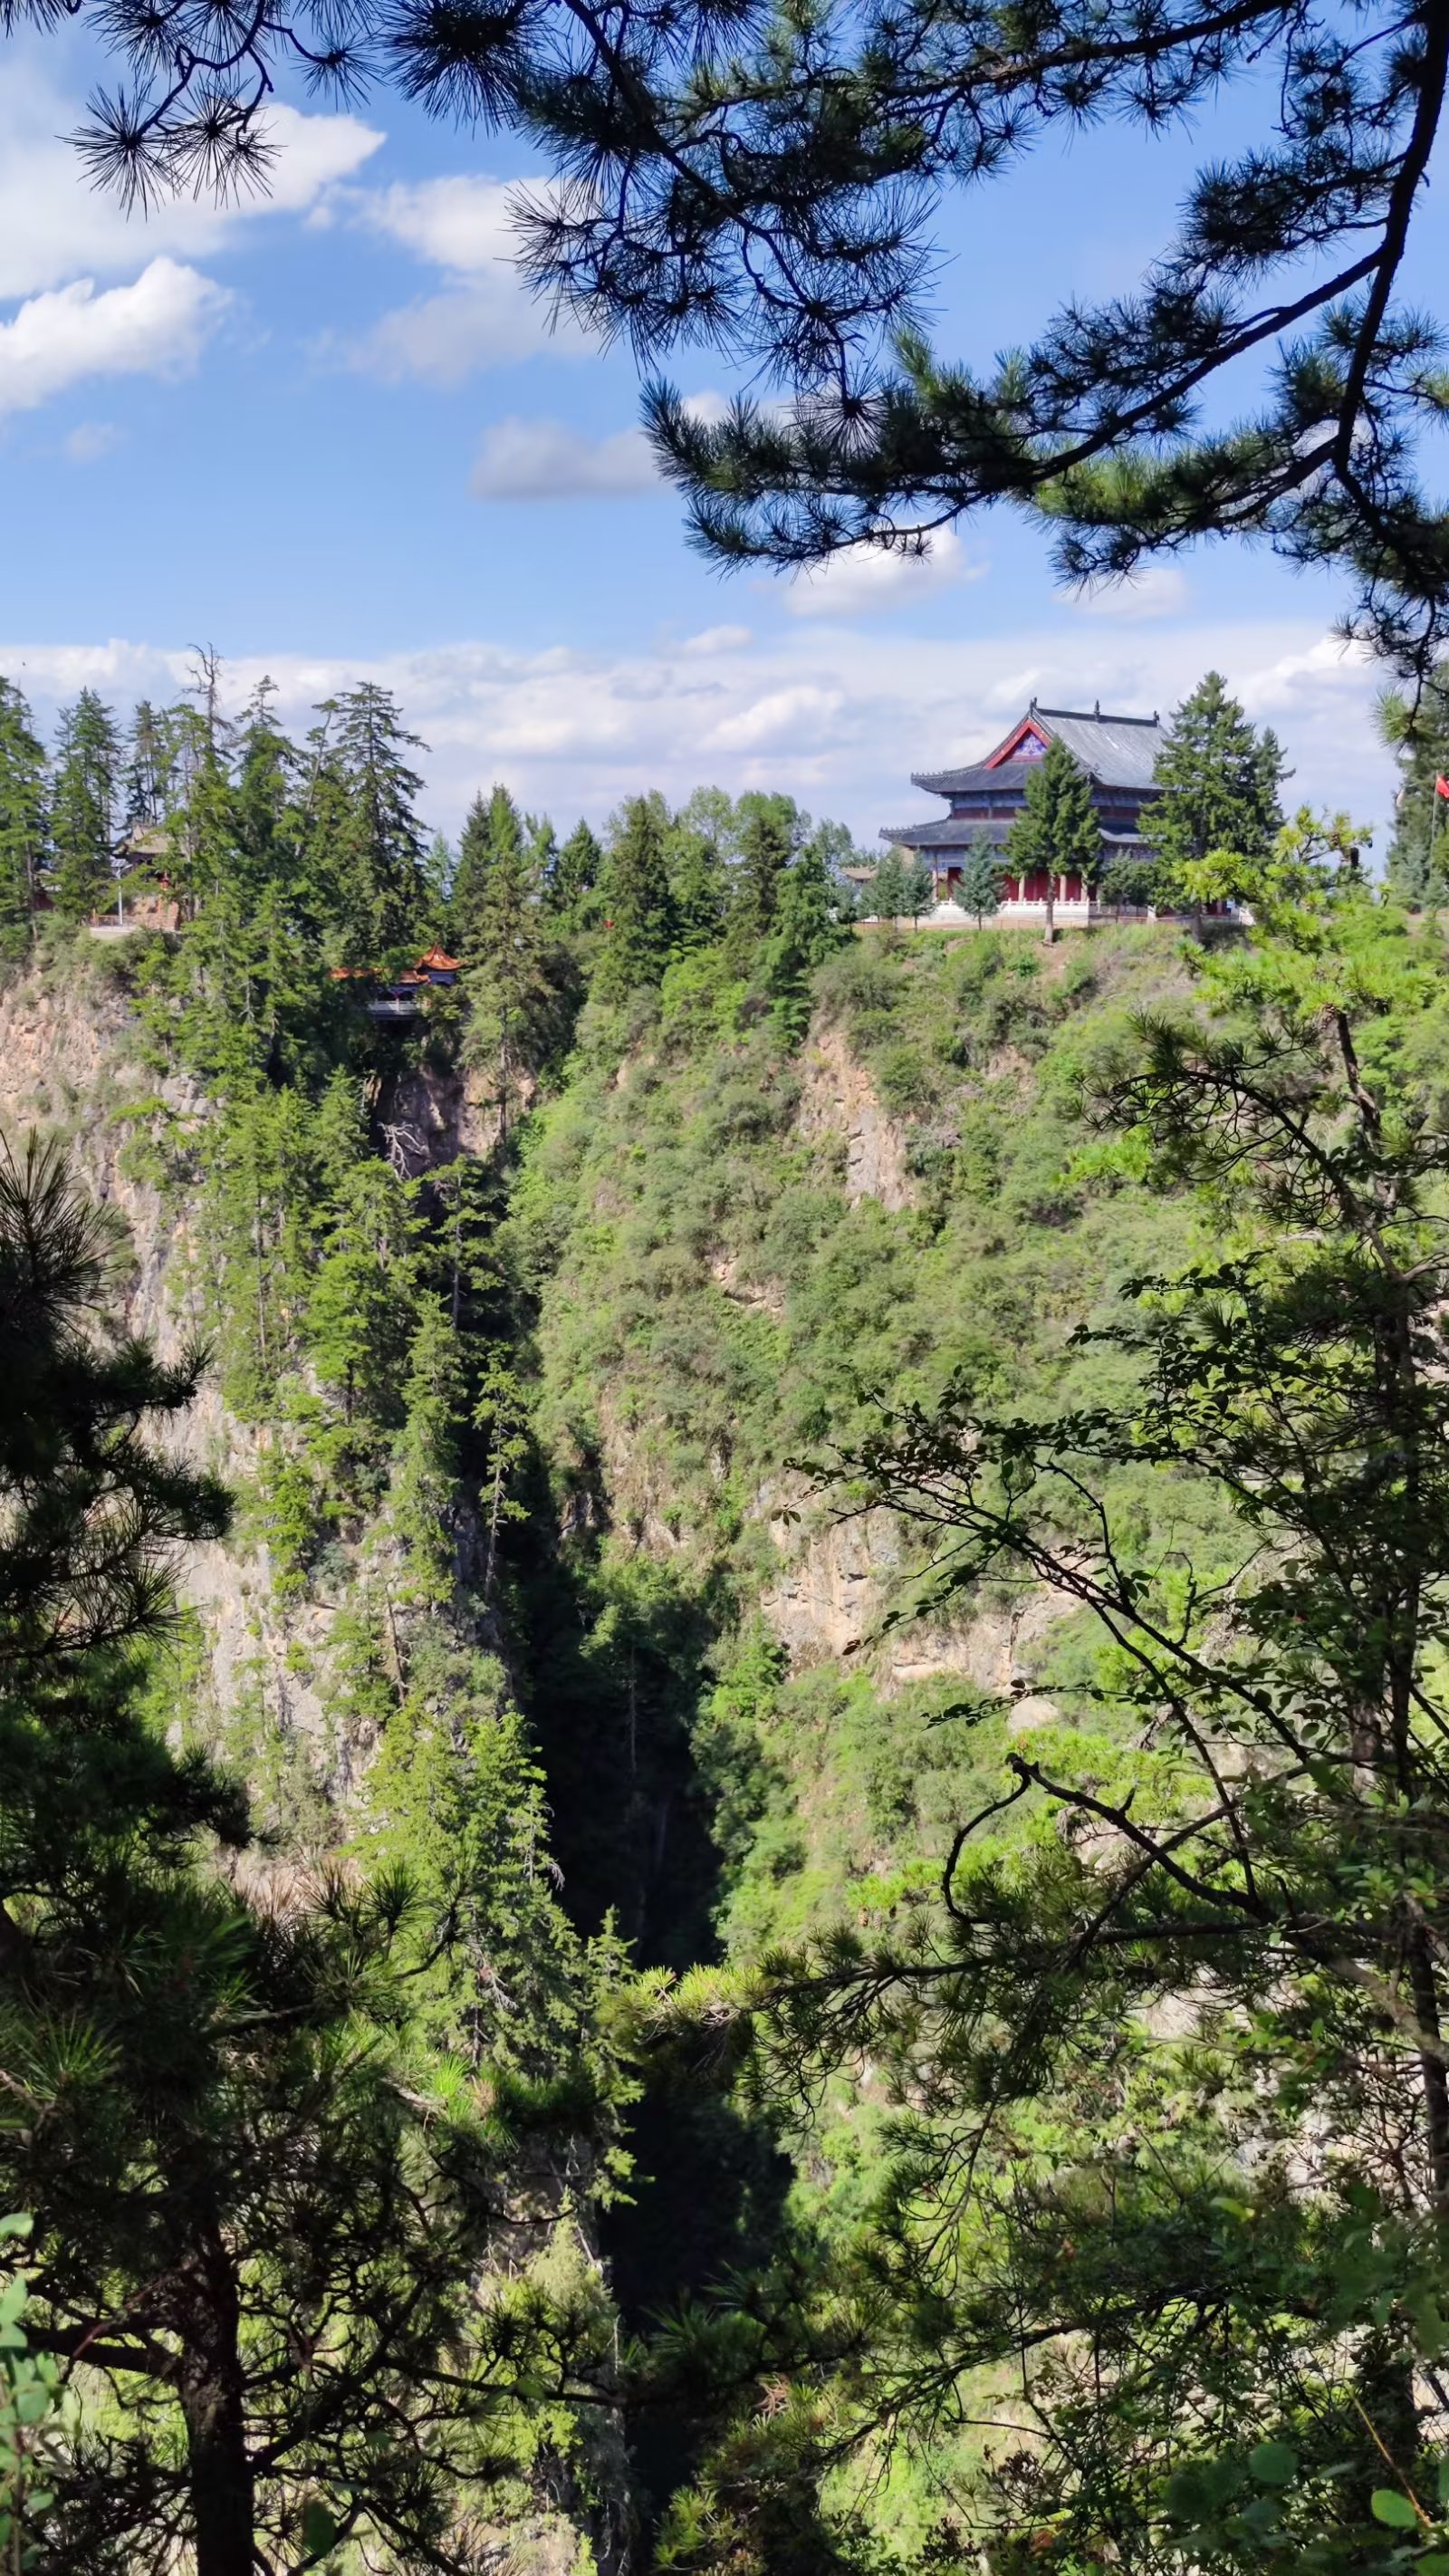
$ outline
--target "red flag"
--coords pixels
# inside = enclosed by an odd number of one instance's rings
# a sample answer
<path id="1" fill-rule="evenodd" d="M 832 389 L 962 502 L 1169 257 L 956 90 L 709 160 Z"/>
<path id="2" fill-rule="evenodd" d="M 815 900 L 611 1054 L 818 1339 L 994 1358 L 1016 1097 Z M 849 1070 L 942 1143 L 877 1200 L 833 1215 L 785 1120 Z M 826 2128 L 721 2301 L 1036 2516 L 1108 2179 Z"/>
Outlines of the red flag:
<path id="1" fill-rule="evenodd" d="M 1442 774 L 1436 774 L 1435 781 L 1435 791 L 1438 796 L 1449 800 L 1449 779 Z"/>

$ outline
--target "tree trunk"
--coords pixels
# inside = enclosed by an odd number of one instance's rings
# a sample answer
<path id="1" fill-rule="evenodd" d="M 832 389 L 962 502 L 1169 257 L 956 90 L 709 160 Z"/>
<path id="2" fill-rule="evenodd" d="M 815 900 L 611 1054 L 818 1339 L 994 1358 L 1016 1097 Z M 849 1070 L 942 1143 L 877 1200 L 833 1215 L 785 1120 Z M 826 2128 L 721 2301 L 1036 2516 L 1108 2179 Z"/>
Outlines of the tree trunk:
<path id="1" fill-rule="evenodd" d="M 193 2518 L 196 2576 L 254 2576 L 254 2487 L 245 2434 L 244 2380 L 239 2347 L 240 2310 L 233 2268 L 218 2229 L 212 2227 L 186 2264 L 178 2392 L 186 2429 L 190 2495 Z"/>
<path id="2" fill-rule="evenodd" d="M 1044 938 L 1047 945 L 1053 945 L 1056 933 L 1055 926 L 1056 877 L 1054 869 L 1049 868 L 1046 875 L 1046 916 Z"/>

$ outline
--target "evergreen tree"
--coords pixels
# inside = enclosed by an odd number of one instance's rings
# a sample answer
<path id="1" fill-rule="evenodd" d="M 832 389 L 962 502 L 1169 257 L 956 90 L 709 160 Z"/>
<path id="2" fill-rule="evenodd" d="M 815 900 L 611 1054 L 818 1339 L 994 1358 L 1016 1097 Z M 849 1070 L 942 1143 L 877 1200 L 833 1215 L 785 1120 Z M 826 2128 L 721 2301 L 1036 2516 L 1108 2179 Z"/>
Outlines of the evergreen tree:
<path id="1" fill-rule="evenodd" d="M 467 1043 L 472 1060 L 486 1065 L 496 1086 L 501 1140 L 509 1134 L 520 1081 L 537 1071 L 565 1029 L 571 981 L 565 957 L 552 937 L 543 910 L 543 868 L 552 834 L 520 827 L 511 802 L 499 788 L 490 809 L 488 858 L 471 878 L 471 919 L 462 953 L 473 960 L 465 985 L 471 1007 Z"/>
<path id="2" fill-rule="evenodd" d="M 1090 886 L 1101 863 L 1101 830 L 1092 804 L 1090 781 L 1060 737 L 1053 738 L 1043 758 L 1030 766 L 1023 809 L 1009 829 L 1005 855 L 1014 874 L 1044 873 L 1046 882 L 1046 938 L 1049 945 L 1055 938 L 1055 909 L 1058 877 L 1076 873 Z"/>
<path id="3" fill-rule="evenodd" d="M 957 896 L 963 908 L 972 914 L 979 930 L 984 919 L 995 915 L 999 908 L 1003 868 L 1001 854 L 991 843 L 980 837 L 969 851 L 962 867 Z"/>
<path id="4" fill-rule="evenodd" d="M 503 785 L 495 785 L 488 800 L 475 795 L 460 836 L 457 863 L 453 878 L 448 919 L 448 934 L 454 953 L 470 964 L 484 953 L 483 909 L 493 872 L 501 866 L 516 887 L 525 870 L 525 824 L 512 797 Z"/>
<path id="5" fill-rule="evenodd" d="M 712 945 L 721 932 L 730 899 L 729 871 L 720 838 L 706 817 L 693 818 L 688 806 L 675 817 L 669 836 L 669 871 L 676 926 L 675 946 L 685 953 Z"/>
<path id="6" fill-rule="evenodd" d="M 29 706 L 18 688 L 0 676 L 0 960 L 20 959 L 29 948 L 36 897 L 40 893 L 46 860 L 46 763 L 44 750 L 32 728 Z"/>
<path id="7" fill-rule="evenodd" d="M 800 841 L 802 820 L 791 798 L 749 790 L 739 801 L 736 811 L 738 857 L 734 872 L 727 929 L 727 950 L 736 972 L 745 976 L 753 971 L 757 951 L 773 925 L 782 880 Z"/>
<path id="8" fill-rule="evenodd" d="M 1394 828 L 1387 861 L 1387 881 L 1402 901 L 1416 909 L 1449 901 L 1449 801 L 1437 791 L 1438 778 L 1449 780 L 1449 677 L 1442 665 L 1430 678 L 1415 706 L 1397 694 L 1387 693 L 1378 708 L 1380 734 L 1395 754 L 1401 782 L 1395 802 Z"/>
<path id="9" fill-rule="evenodd" d="M 838 883 L 829 866 L 831 843 L 827 827 L 810 837 L 782 881 L 772 930 L 763 948 L 763 982 L 774 999 L 778 1021 L 792 1038 L 802 1035 L 809 1022 L 813 971 L 850 938 L 850 929 L 842 922 Z"/>
<path id="10" fill-rule="evenodd" d="M 545 888 L 546 906 L 566 930 L 578 931 L 594 926 L 601 912 L 599 889 L 605 858 L 599 841 L 587 823 L 581 820 L 559 851 Z"/>
<path id="11" fill-rule="evenodd" d="M 1174 712 L 1153 773 L 1159 796 L 1143 811 L 1142 834 L 1159 855 L 1165 891 L 1171 900 L 1182 868 L 1216 850 L 1233 851 L 1252 861 L 1266 859 L 1282 823 L 1278 792 L 1286 771 L 1281 750 L 1271 729 L 1258 734 L 1217 672 L 1210 672 Z"/>
<path id="12" fill-rule="evenodd" d="M 910 889 L 906 862 L 898 850 L 892 847 L 876 866 L 866 892 L 871 912 L 879 922 L 891 924 L 906 914 Z"/>
<path id="13" fill-rule="evenodd" d="M 95 692 L 87 688 L 61 716 L 51 803 L 51 829 L 57 910 L 68 920 L 79 921 L 106 904 L 112 888 L 119 745 L 114 719 Z"/>
<path id="14" fill-rule="evenodd" d="M 124 776 L 122 836 L 128 840 L 138 831 L 159 828 L 168 818 L 177 784 L 178 750 L 175 724 L 167 713 L 155 709 L 145 698 L 136 704 L 127 746 Z"/>
<path id="15" fill-rule="evenodd" d="M 668 961 L 676 927 L 669 875 L 669 814 L 658 792 L 627 800 L 612 822 L 602 883 L 605 909 L 605 933 L 595 977 L 595 990 L 605 1002 L 621 1003 L 634 991 L 659 984 Z"/>
<path id="16" fill-rule="evenodd" d="M 368 681 L 321 706 L 324 725 L 314 737 L 320 763 L 335 781 L 328 836 L 330 862 L 347 964 L 380 967 L 402 961 L 427 932 L 429 907 L 424 838 L 414 807 L 423 782 L 403 756 L 421 742 L 403 728 L 393 696 Z"/>

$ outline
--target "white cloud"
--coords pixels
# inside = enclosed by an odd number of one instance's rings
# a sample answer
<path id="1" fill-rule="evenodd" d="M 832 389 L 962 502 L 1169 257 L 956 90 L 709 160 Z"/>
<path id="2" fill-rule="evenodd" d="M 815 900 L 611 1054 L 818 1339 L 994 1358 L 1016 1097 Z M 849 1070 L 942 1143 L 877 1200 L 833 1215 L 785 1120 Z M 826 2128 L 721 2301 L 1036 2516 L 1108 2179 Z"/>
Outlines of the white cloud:
<path id="1" fill-rule="evenodd" d="M 626 794 L 655 783 L 679 801 L 704 777 L 729 788 L 782 787 L 814 812 L 840 816 L 870 845 L 881 827 L 942 809 L 910 784 L 910 771 L 960 762 L 989 748 L 1035 692 L 1044 703 L 1145 713 L 1177 704 L 1209 666 L 1221 669 L 1256 721 L 1277 725 L 1295 775 L 1291 794 L 1317 804 L 1344 805 L 1365 822 L 1388 816 L 1393 770 L 1372 730 L 1372 703 L 1380 675 L 1364 658 L 1343 652 L 1310 617 L 1159 628 L 1091 627 L 1064 613 L 1032 630 L 951 638 L 895 631 L 887 654 L 874 634 L 811 625 L 742 647 L 737 628 L 640 653 L 526 652 L 488 641 L 460 641 L 365 662 L 273 652 L 231 665 L 226 686 L 236 704 L 266 670 L 278 683 L 282 720 L 301 732 L 316 701 L 362 677 L 392 689 L 426 744 L 427 819 L 454 830 L 476 788 L 501 777 L 531 810 L 548 810 L 566 828 L 581 811 L 601 822 Z M 63 647 L 0 646 L 0 669 L 27 691 L 42 718 L 84 684 L 124 707 L 140 693 L 165 699 L 186 684 L 188 651 L 114 642 Z"/>
<path id="2" fill-rule="evenodd" d="M 391 383 L 415 379 L 442 386 L 457 384 L 478 367 L 513 362 L 549 347 L 557 354 L 581 352 L 587 344 L 575 323 L 555 318 L 527 289 L 517 267 L 516 203 L 522 183 L 457 176 L 354 193 L 351 202 L 352 219 L 445 273 L 448 282 L 441 292 L 389 311 L 348 352 L 350 363 Z"/>
<path id="3" fill-rule="evenodd" d="M 721 653 L 735 653 L 748 648 L 753 642 L 753 631 L 746 626 L 724 624 L 711 627 L 685 640 L 678 649 L 683 655 L 706 656 Z"/>
<path id="4" fill-rule="evenodd" d="M 170 378 L 189 370 L 230 299 L 225 291 L 195 270 L 163 257 L 153 260 L 134 283 L 98 293 L 91 278 L 30 298 L 0 329 L 0 413 L 34 408 L 88 377 L 136 373 Z"/>
<path id="5" fill-rule="evenodd" d="M 595 441 L 553 419 L 528 419 L 513 414 L 492 426 L 483 437 L 470 480 L 472 495 L 482 500 L 547 501 L 627 495 L 660 490 L 660 480 L 644 433 L 633 427 Z"/>
<path id="6" fill-rule="evenodd" d="M 219 249 L 245 226 L 271 214 L 297 214 L 317 208 L 339 182 L 355 174 L 385 138 L 352 116 L 306 115 L 285 105 L 271 108 L 266 120 L 277 149 L 269 191 L 222 207 L 188 198 L 163 203 L 146 218 L 125 216 L 113 198 L 92 188 L 66 135 L 82 120 L 78 102 L 61 96 L 23 62 L 8 65 L 0 93 L 0 300 L 30 295 L 80 275 L 111 277 L 160 254 L 199 256 Z"/>
<path id="7" fill-rule="evenodd" d="M 1191 588 L 1181 569 L 1170 565 L 1152 565 L 1132 577 L 1120 581 L 1100 583 L 1077 595 L 1071 604 L 1087 615 L 1139 621 L 1184 615 L 1191 604 Z"/>
<path id="8" fill-rule="evenodd" d="M 98 461 L 110 453 L 120 441 L 122 434 L 117 424 L 105 422 L 83 422 L 72 429 L 62 442 L 63 451 L 71 462 L 85 464 Z"/>
<path id="9" fill-rule="evenodd" d="M 923 597 L 963 581 L 979 578 L 984 567 L 967 563 L 957 533 L 947 528 L 928 539 L 925 553 L 916 554 L 888 551 L 862 543 L 842 550 L 822 564 L 797 574 L 783 593 L 783 605 L 793 616 L 852 620 L 910 606 Z"/>

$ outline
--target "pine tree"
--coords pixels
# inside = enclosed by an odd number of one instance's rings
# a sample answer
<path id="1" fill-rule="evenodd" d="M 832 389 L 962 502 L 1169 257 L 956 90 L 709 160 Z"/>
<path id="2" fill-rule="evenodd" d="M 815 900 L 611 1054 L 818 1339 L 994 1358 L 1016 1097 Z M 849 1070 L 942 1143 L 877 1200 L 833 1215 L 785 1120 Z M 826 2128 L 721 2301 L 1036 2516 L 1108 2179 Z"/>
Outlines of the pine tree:
<path id="1" fill-rule="evenodd" d="M 29 705 L 17 687 L 0 676 L 0 959 L 18 959 L 26 953 L 30 942 L 36 898 L 41 891 L 46 858 L 46 762 L 44 750 L 32 728 Z"/>
<path id="2" fill-rule="evenodd" d="M 156 829 L 168 819 L 177 785 L 179 748 L 173 719 L 144 699 L 136 704 L 126 751 L 123 800 L 123 837 L 128 840 L 138 832 Z"/>
<path id="3" fill-rule="evenodd" d="M 813 971 L 850 938 L 850 929 L 842 922 L 838 886 L 829 866 L 830 843 L 825 830 L 816 831 L 783 877 L 773 926 L 762 953 L 763 981 L 775 1000 L 777 1019 L 792 1038 L 803 1034 L 810 1015 Z"/>
<path id="4" fill-rule="evenodd" d="M 753 970 L 757 950 L 773 925 L 782 880 L 800 841 L 802 820 L 791 798 L 749 790 L 739 801 L 736 812 L 738 858 L 734 873 L 727 928 L 727 951 L 736 972 L 745 976 Z"/>
<path id="5" fill-rule="evenodd" d="M 69 921 L 81 921 L 108 900 L 113 883 L 113 855 L 119 745 L 114 719 L 95 692 L 87 688 L 61 716 L 51 807 L 51 829 L 57 910 Z"/>
<path id="6" fill-rule="evenodd" d="M 621 1003 L 634 991 L 659 984 L 668 962 L 676 926 L 669 877 L 669 814 L 662 797 L 655 793 L 627 800 L 612 823 L 603 877 L 605 933 L 595 977 L 595 990 L 605 1002 Z"/>
<path id="7" fill-rule="evenodd" d="M 475 795 L 461 833 L 450 898 L 448 933 L 454 953 L 469 964 L 482 956 L 484 935 L 482 915 L 490 879 L 498 866 L 516 875 L 523 865 L 526 833 L 523 819 L 511 795 L 503 785 L 495 785 L 488 800 Z"/>
<path id="8" fill-rule="evenodd" d="M 1101 836 L 1088 778 L 1060 737 L 1053 738 L 1044 757 L 1030 767 L 1023 810 L 1012 824 L 1006 844 L 1007 861 L 1014 873 L 1044 873 L 1046 882 L 1046 939 L 1049 944 L 1055 939 L 1055 907 L 1058 877 L 1076 873 L 1090 886 L 1101 862 Z"/>
<path id="9" fill-rule="evenodd" d="M 897 849 L 891 848 L 876 867 L 866 892 L 871 913 L 880 923 L 892 924 L 906 913 L 909 888 L 906 863 Z"/>
<path id="10" fill-rule="evenodd" d="M 392 694 L 368 681 L 321 706 L 324 725 L 314 737 L 320 764 L 330 771 L 341 794 L 333 800 L 329 855 L 347 964 L 382 968 L 405 959 L 427 931 L 429 906 L 425 859 L 426 841 L 414 809 L 423 781 L 406 763 L 405 752 L 424 746 L 402 726 Z"/>
<path id="11" fill-rule="evenodd" d="M 1400 779 L 1386 875 L 1396 895 L 1414 909 L 1449 901 L 1449 801 L 1438 792 L 1438 778 L 1449 780 L 1449 674 L 1442 665 L 1428 681 L 1416 706 L 1394 693 L 1385 694 L 1378 709 L 1380 735 L 1395 753 Z"/>
<path id="12" fill-rule="evenodd" d="M 1286 771 L 1281 750 L 1271 730 L 1257 733 L 1219 674 L 1211 671 L 1174 712 L 1153 773 L 1159 795 L 1143 813 L 1142 834 L 1159 855 L 1166 894 L 1171 900 L 1177 870 L 1220 849 L 1251 859 L 1266 859 L 1282 820 L 1278 792 Z"/>
<path id="13" fill-rule="evenodd" d="M 972 914 L 979 930 L 984 919 L 995 915 L 999 908 L 1003 868 L 1000 852 L 983 838 L 976 841 L 968 853 L 961 869 L 957 898 L 963 908 Z"/>
<path id="14" fill-rule="evenodd" d="M 558 917 L 561 927 L 574 932 L 593 927 L 601 914 L 600 882 L 604 864 L 603 848 L 586 821 L 581 821 L 561 847 L 547 881 L 545 895 L 547 909 Z"/>
<path id="15" fill-rule="evenodd" d="M 675 816 L 669 835 L 670 886 L 676 921 L 675 943 L 682 954 L 711 945 L 717 939 L 726 916 L 730 897 L 729 873 L 720 837 L 705 817 L 694 818 L 688 806 Z"/>
<path id="16" fill-rule="evenodd" d="M 466 1048 L 474 1061 L 487 1065 L 496 1087 L 502 1141 L 509 1133 L 521 1078 L 538 1070 L 560 1033 L 566 1013 L 567 962 L 550 934 L 542 904 L 545 839 L 539 828 L 523 828 L 504 790 L 496 789 L 489 812 L 486 864 L 469 851 L 471 916 L 460 952 L 472 964 L 464 982 L 471 1008 Z"/>

